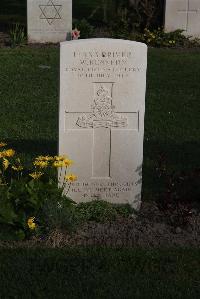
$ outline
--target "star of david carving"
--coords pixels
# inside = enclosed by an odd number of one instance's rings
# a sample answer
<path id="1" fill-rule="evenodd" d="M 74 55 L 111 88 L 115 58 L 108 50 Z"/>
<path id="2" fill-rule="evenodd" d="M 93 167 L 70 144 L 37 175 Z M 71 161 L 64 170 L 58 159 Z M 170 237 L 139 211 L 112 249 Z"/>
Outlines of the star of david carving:
<path id="1" fill-rule="evenodd" d="M 62 7 L 62 5 L 57 5 L 53 3 L 53 0 L 49 0 L 46 5 L 39 5 L 39 7 L 41 11 L 40 19 L 43 19 L 47 21 L 49 25 L 52 25 L 53 22 L 58 19 L 61 19 L 61 15 L 60 14 Z"/>

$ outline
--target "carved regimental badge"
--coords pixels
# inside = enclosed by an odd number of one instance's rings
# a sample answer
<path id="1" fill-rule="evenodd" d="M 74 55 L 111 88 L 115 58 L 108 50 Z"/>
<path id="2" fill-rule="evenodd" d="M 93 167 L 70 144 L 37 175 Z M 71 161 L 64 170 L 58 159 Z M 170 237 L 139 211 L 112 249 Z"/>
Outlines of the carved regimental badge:
<path id="1" fill-rule="evenodd" d="M 95 94 L 94 102 L 91 108 L 92 108 L 92 112 L 79 117 L 76 123 L 79 127 L 86 128 L 97 128 L 102 127 L 107 128 L 116 127 L 120 128 L 121 127 L 127 127 L 128 123 L 128 119 L 124 117 L 114 111 L 114 107 L 115 108 L 112 104 L 112 90 L 109 91 L 105 86 L 105 83 L 98 86 L 97 90 Z M 111 90 L 113 86 L 113 84 L 112 83 Z"/>

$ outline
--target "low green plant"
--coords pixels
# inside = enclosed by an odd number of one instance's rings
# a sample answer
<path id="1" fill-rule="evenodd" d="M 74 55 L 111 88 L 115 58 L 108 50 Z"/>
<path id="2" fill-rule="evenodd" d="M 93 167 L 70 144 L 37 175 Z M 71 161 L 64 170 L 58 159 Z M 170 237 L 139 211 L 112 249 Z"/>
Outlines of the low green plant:
<path id="1" fill-rule="evenodd" d="M 93 221 L 101 223 L 109 221 L 113 221 L 117 219 L 118 216 L 127 217 L 134 212 L 133 207 L 132 209 L 130 205 L 118 205 L 112 204 L 105 201 L 96 200 L 89 202 L 85 203 L 81 203 L 76 206 L 76 212 L 81 220 L 85 222 L 89 221 Z"/>
<path id="2" fill-rule="evenodd" d="M 67 207 L 73 205 L 72 200 L 66 196 L 63 192 L 65 188 L 69 190 L 72 181 L 76 180 L 76 176 L 72 174 L 67 174 L 67 169 L 73 162 L 65 156 L 40 156 L 35 158 L 32 162 L 30 167 L 26 168 L 18 157 L 13 149 L 7 149 L 5 143 L 0 143 L 1 152 L 0 153 L 0 225 L 8 226 L 9 230 L 13 230 L 21 238 L 28 236 L 32 233 L 37 231 L 45 226 L 54 225 L 58 226 L 58 219 L 47 218 L 43 217 L 42 221 L 36 216 L 41 214 L 45 210 L 45 206 L 50 207 L 55 217 L 55 203 L 62 211 L 62 215 L 63 219 Z M 64 176 L 61 181 L 61 175 L 57 179 L 57 172 L 58 168 L 61 168 L 60 174 L 63 172 Z M 58 188 L 58 182 L 60 185 Z"/>
<path id="3" fill-rule="evenodd" d="M 14 47 L 24 45 L 26 41 L 25 29 L 24 26 L 23 26 L 18 23 L 17 23 L 13 25 L 12 26 L 9 32 L 11 44 L 11 47 Z"/>
<path id="4" fill-rule="evenodd" d="M 129 36 L 130 28 L 128 22 L 124 17 L 124 19 L 120 18 L 113 23 L 112 22 L 109 29 L 107 29 L 111 32 L 111 36 L 114 38 L 127 39 Z"/>
<path id="5" fill-rule="evenodd" d="M 62 195 L 62 194 L 54 196 L 53 197 L 51 193 L 51 198 L 48 198 L 45 203 L 42 207 L 38 215 L 38 219 L 40 219 L 40 223 L 41 231 L 46 233 L 50 233 L 55 230 L 64 230 L 70 232 L 74 230 L 79 222 L 75 209 L 75 205 L 73 203 L 70 199 L 63 196 Z"/>
<path id="6" fill-rule="evenodd" d="M 83 39 L 92 37 L 94 32 L 94 27 L 85 19 L 81 19 L 83 20 L 74 20 L 73 23 L 73 27 L 78 29 L 79 30 L 81 34 L 81 38 Z"/>
<path id="7" fill-rule="evenodd" d="M 145 28 L 143 34 L 137 33 L 139 34 L 134 34 L 129 38 L 146 43 L 148 46 L 157 47 L 166 47 L 170 48 L 179 47 L 195 47 L 200 46 L 200 41 L 197 39 L 192 40 L 190 37 L 185 37 L 187 36 L 183 35 L 184 30 L 178 30 L 171 32 L 165 32 L 163 28 L 159 28 L 155 30 L 150 30 L 146 28 Z"/>

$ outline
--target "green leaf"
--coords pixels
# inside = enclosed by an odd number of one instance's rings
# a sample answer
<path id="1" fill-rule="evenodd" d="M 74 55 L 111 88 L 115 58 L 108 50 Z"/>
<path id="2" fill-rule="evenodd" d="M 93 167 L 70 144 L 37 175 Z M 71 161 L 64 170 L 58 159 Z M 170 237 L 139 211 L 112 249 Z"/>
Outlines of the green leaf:
<path id="1" fill-rule="evenodd" d="M 17 214 L 16 214 L 13 206 L 10 202 L 5 199 L 0 201 L 0 222 L 3 223 L 10 224 L 14 224 L 14 223 L 17 219 Z"/>

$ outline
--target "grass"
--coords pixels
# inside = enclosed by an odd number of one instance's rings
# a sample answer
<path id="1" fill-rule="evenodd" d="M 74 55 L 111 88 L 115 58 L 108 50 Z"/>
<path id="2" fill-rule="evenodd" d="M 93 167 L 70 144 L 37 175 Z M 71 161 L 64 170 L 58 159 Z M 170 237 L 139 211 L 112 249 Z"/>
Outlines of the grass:
<path id="1" fill-rule="evenodd" d="M 1 72 L 0 76 L 1 92 L 1 99 L 0 108 L 2 113 L 0 133 L 1 138 L 6 140 L 18 150 L 27 154 L 31 154 L 48 151 L 48 152 L 55 153 L 57 149 L 58 113 L 58 83 L 59 73 L 58 69 L 59 59 L 57 49 L 23 49 L 13 50 L 0 50 L 0 56 Z M 50 69 L 43 69 L 43 65 L 50 66 Z M 5 65 L 4 61 L 8 61 Z"/>
<path id="2" fill-rule="evenodd" d="M 154 193 L 156 190 L 155 177 L 154 173 L 155 163 L 159 153 L 164 153 L 166 157 L 168 169 L 177 170 L 183 170 L 187 171 L 200 166 L 199 159 L 200 149 L 200 136 L 199 132 L 200 120 L 199 116 L 200 110 L 199 100 L 200 94 L 200 90 L 198 80 L 200 73 L 200 51 L 193 52 L 185 50 L 150 49 L 148 63 L 147 86 L 146 108 L 145 129 L 144 156 L 144 191 L 147 196 L 149 195 L 145 191 L 153 187 Z"/>
<path id="3" fill-rule="evenodd" d="M 191 170 L 199 166 L 200 133 L 199 135 L 200 120 L 199 116 L 200 110 L 199 100 L 200 96 L 199 80 L 200 68 L 200 51 L 157 49 L 149 49 L 148 64 L 146 106 L 145 125 L 144 156 L 143 179 L 143 194 L 145 199 L 153 198 L 159 183 L 155 174 L 155 168 L 159 153 L 165 153 L 167 161 L 167 168 L 175 170 Z M 1 113 L 0 124 L 0 136 L 25 156 L 30 157 L 39 154 L 53 154 L 57 153 L 58 131 L 59 80 L 59 49 L 55 47 L 34 48 L 24 47 L 25 48 L 11 49 L 5 48 L 0 50 L 0 109 Z"/>
<path id="4" fill-rule="evenodd" d="M 132 298 L 138 298 L 145 299 L 156 298 L 197 299 L 200 295 L 199 283 L 200 271 L 199 262 L 200 254 L 199 250 L 190 249 L 168 250 L 158 250 L 160 251 L 136 249 L 132 250 L 120 249 L 86 248 L 78 248 L 74 249 L 20 249 L 0 250 L 0 298 L 18 298 L 22 299 L 37 298 L 85 298 L 89 299 L 108 298 Z"/>

